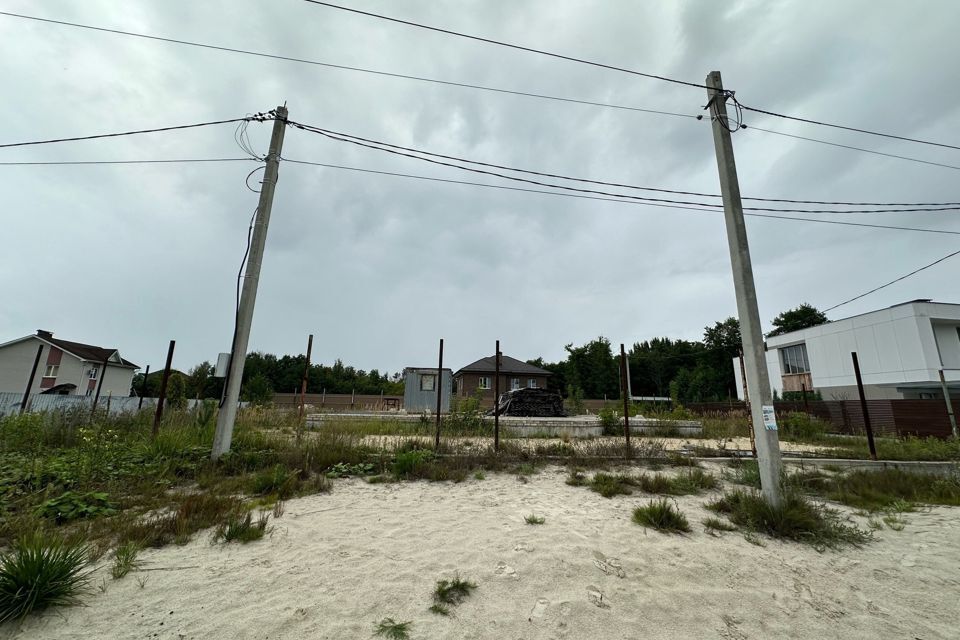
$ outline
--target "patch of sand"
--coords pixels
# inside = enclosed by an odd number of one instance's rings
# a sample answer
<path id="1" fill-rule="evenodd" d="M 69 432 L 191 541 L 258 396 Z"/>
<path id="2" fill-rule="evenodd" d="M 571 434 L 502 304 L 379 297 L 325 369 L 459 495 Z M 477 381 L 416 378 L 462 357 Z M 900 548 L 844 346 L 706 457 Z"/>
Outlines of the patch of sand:
<path id="1" fill-rule="evenodd" d="M 866 548 L 820 553 L 806 546 L 764 539 L 765 547 L 748 543 L 738 532 L 712 538 L 701 525 L 708 496 L 677 498 L 695 531 L 685 536 L 663 535 L 631 523 L 631 508 L 650 499 L 642 494 L 605 499 L 585 488 L 566 486 L 564 469 L 551 467 L 521 483 L 513 475 L 493 474 L 459 484 L 421 482 L 371 485 L 357 479 L 335 481 L 333 493 L 290 501 L 271 538 L 246 545 L 212 545 L 206 532 L 186 546 L 144 551 L 142 569 L 116 582 L 109 579 L 109 557 L 96 568 L 94 586 L 106 578 L 106 592 L 91 586 L 85 606 L 57 610 L 0 628 L 6 637 L 18 639 L 350 639 L 371 638 L 374 623 L 386 617 L 413 622 L 411 638 L 507 640 L 681 638 L 958 638 L 960 575 L 960 509 L 936 508 L 910 514 L 904 531 L 883 530 Z M 434 583 L 457 572 L 479 584 L 477 590 L 447 618 L 428 612 Z M 527 525 L 524 515 L 543 515 L 546 524 Z"/>

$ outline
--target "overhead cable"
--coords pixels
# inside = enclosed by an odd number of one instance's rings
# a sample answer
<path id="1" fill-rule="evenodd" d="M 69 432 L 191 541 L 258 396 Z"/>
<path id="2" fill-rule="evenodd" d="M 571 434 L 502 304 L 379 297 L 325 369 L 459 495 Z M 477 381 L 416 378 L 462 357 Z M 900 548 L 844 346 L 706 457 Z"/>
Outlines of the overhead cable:
<path id="1" fill-rule="evenodd" d="M 6 148 L 39 145 L 68 142 L 107 138 L 187 129 L 239 122 L 247 120 L 261 120 L 272 119 L 266 114 L 257 114 L 257 115 L 244 118 L 238 118 L 184 125 L 112 133 L 35 141 L 0 144 L 0 148 Z"/>
<path id="2" fill-rule="evenodd" d="M 716 209 L 698 208 L 668 204 L 626 200 L 621 199 L 534 189 L 502 185 L 498 185 L 387 171 L 369 169 L 335 164 L 306 161 L 282 157 L 283 161 L 291 163 L 395 177 L 502 190 L 523 192 L 562 197 L 602 201 L 645 206 L 676 209 L 710 213 L 719 213 Z M 951 235 L 960 235 L 959 231 L 866 223 L 787 216 L 758 213 L 745 213 L 744 216 L 781 220 L 892 230 Z"/>
<path id="3" fill-rule="evenodd" d="M 783 114 L 767 110 L 751 107 L 738 103 L 740 108 L 757 113 L 790 120 L 821 126 L 839 129 L 870 135 L 892 139 L 945 148 L 960 150 L 960 146 L 913 138 L 848 126 Z"/>
<path id="4" fill-rule="evenodd" d="M 594 101 L 466 83 L 345 65 L 324 62 L 320 61 L 196 42 L 116 29 L 0 11 L 0 15 L 126 36 L 238 54 L 305 64 L 335 69 L 443 85 L 555 101 L 622 110 L 671 116 L 702 121 L 702 116 L 698 114 L 681 113 L 655 109 Z"/>
<path id="5" fill-rule="evenodd" d="M 253 158 L 205 158 L 201 159 L 192 158 L 188 159 L 163 159 L 141 160 L 97 160 L 75 161 L 13 161 L 9 162 L 5 161 L 0 162 L 0 166 L 40 166 L 63 165 L 111 165 L 156 164 L 197 163 L 244 162 L 253 161 Z"/>
<path id="6" fill-rule="evenodd" d="M 852 298 L 823 310 L 824 313 L 845 305 L 860 299 L 903 280 L 932 267 L 953 257 L 960 254 L 960 250 L 957 250 L 930 263 L 893 280 Z"/>
<path id="7" fill-rule="evenodd" d="M 410 21 L 316 0 L 304 0 L 309 3 L 349 12 L 414 27 L 464 38 L 513 49 L 537 54 L 629 74 L 686 86 L 707 89 L 706 85 L 611 65 L 524 46 L 473 35 Z"/>
<path id="8" fill-rule="evenodd" d="M 406 146 L 397 145 L 301 123 L 291 122 L 291 124 L 314 132 L 324 132 L 333 135 L 428 156 L 510 171 L 552 178 L 614 187 L 698 197 L 721 198 L 720 194 L 647 187 L 614 182 L 596 180 L 544 172 L 473 160 L 456 156 L 446 155 Z M 959 207 L 960 202 L 923 202 L 917 203 L 828 201 L 749 197 L 742 197 L 742 200 L 753 201 L 798 204 L 810 204 L 840 206 L 918 207 Z M 704 205 L 707 206 L 723 206 L 719 205 Z"/>
<path id="9" fill-rule="evenodd" d="M 776 131 L 751 125 L 743 128 L 749 131 L 759 131 L 767 133 L 806 141 L 831 146 L 848 149 L 881 156 L 913 162 L 956 170 L 960 170 L 960 166 L 930 161 L 912 157 L 888 153 L 845 144 Z"/>
<path id="10" fill-rule="evenodd" d="M 290 120 L 290 125 L 303 130 L 319 134 L 330 139 L 438 165 L 475 173 L 492 176 L 508 180 L 579 193 L 584 193 L 633 200 L 697 206 L 711 208 L 723 208 L 720 204 L 646 197 L 559 185 L 456 164 L 414 154 L 383 146 L 378 146 L 378 142 L 368 142 L 355 138 L 342 137 L 331 133 L 326 130 Z M 756 207 L 743 207 L 743 211 L 763 211 L 793 213 L 883 213 L 928 212 L 959 210 L 958 206 L 923 208 L 836 210 L 799 209 Z"/>

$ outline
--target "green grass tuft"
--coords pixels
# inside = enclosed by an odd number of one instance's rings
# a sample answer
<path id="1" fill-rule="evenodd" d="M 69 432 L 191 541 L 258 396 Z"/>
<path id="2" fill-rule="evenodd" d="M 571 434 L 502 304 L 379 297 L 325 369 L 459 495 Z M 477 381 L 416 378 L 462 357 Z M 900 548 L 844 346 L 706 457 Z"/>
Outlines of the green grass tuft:
<path id="1" fill-rule="evenodd" d="M 652 500 L 645 506 L 635 508 L 633 512 L 633 521 L 637 524 L 655 529 L 663 533 L 683 533 L 692 531 L 687 518 L 670 502 L 665 497 L 657 500 Z"/>
<path id="2" fill-rule="evenodd" d="M 727 532 L 736 531 L 737 527 L 728 522 L 715 517 L 709 517 L 701 521 L 708 533 L 712 533 L 716 531 L 723 531 Z"/>
<path id="3" fill-rule="evenodd" d="M 79 593 L 89 582 L 89 573 L 83 569 L 88 557 L 88 548 L 84 545 L 68 543 L 60 539 L 35 534 L 16 541 L 10 549 L 0 555 L 0 623 L 10 620 L 22 619 L 32 612 L 55 606 L 67 606 L 79 604 Z"/>
<path id="4" fill-rule="evenodd" d="M 135 542 L 129 541 L 119 545 L 115 551 L 115 559 L 114 564 L 111 570 L 111 574 L 114 579 L 120 579 L 139 566 L 137 558 L 140 550 L 140 545 Z"/>
<path id="5" fill-rule="evenodd" d="M 434 603 L 436 604 L 431 605 L 428 610 L 435 614 L 445 616 L 449 616 L 450 612 L 449 608 L 445 605 Z"/>
<path id="6" fill-rule="evenodd" d="M 879 471 L 858 470 L 835 477 L 821 491 L 825 497 L 849 506 L 870 511 L 880 511 L 891 508 L 896 508 L 904 503 L 930 504 L 955 506 L 960 505 L 960 475 L 944 476 L 926 473 L 913 473 L 897 469 L 884 469 Z"/>
<path id="7" fill-rule="evenodd" d="M 737 490 L 726 494 L 711 503 L 707 504 L 707 508 L 727 515 L 732 523 L 752 532 L 765 534 L 771 537 L 809 543 L 819 550 L 847 545 L 860 546 L 871 540 L 871 534 L 856 527 L 842 522 L 838 512 L 812 502 L 804 496 L 794 491 L 785 492 L 782 496 L 780 506 L 772 507 L 759 492 Z"/>
<path id="8" fill-rule="evenodd" d="M 433 594 L 434 603 L 441 605 L 450 605 L 454 606 L 458 605 L 477 588 L 476 584 L 460 577 L 458 572 L 452 580 L 438 580 Z"/>
<path id="9" fill-rule="evenodd" d="M 214 533 L 214 541 L 235 542 L 246 543 L 258 540 L 271 531 L 273 527 L 268 527 L 269 514 L 262 513 L 254 523 L 251 512 L 247 512 L 244 516 L 236 514 L 229 517 L 227 521 L 220 524 Z"/>
<path id="10" fill-rule="evenodd" d="M 393 640 L 408 640 L 412 621 L 402 622 L 397 622 L 392 618 L 385 618 L 379 622 L 375 624 L 374 635 L 384 637 Z"/>
<path id="11" fill-rule="evenodd" d="M 631 486 L 636 482 L 631 478 L 621 474 L 616 475 L 616 476 L 602 472 L 598 472 L 592 478 L 589 485 L 590 489 L 607 498 L 611 498 L 616 495 L 632 495 L 632 490 Z"/>
<path id="12" fill-rule="evenodd" d="M 541 516 L 538 516 L 534 514 L 526 515 L 524 519 L 527 524 L 532 525 L 541 525 L 545 523 L 545 517 Z"/>

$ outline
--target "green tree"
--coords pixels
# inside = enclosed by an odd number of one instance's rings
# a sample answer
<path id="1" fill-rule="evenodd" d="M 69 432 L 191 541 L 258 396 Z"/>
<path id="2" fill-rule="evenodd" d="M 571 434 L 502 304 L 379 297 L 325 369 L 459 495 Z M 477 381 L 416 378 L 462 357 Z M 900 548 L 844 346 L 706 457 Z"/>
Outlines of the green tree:
<path id="1" fill-rule="evenodd" d="M 273 393 L 273 389 L 269 379 L 262 373 L 257 373 L 243 386 L 242 395 L 242 399 L 255 405 L 264 405 L 268 404 L 272 401 Z"/>
<path id="2" fill-rule="evenodd" d="M 170 408 L 181 410 L 186 408 L 188 399 L 187 392 L 187 378 L 180 372 L 171 373 L 168 380 L 166 392 L 166 403 Z"/>
<path id="3" fill-rule="evenodd" d="M 824 312 L 807 303 L 803 303 L 797 307 L 784 311 L 774 318 L 772 322 L 774 329 L 766 336 L 771 337 L 827 323 L 829 321 Z"/>

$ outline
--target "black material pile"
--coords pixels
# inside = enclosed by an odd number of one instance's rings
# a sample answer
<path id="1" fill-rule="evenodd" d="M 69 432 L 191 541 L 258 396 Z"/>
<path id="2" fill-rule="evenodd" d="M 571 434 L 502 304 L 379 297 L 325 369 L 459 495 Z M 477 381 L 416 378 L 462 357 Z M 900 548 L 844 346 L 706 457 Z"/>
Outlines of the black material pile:
<path id="1" fill-rule="evenodd" d="M 530 388 L 525 388 L 502 393 L 499 399 L 499 414 L 509 416 L 538 417 L 563 417 L 567 415 L 563 407 L 563 400 L 561 394 L 544 389 Z M 493 415 L 492 409 L 487 415 Z"/>

